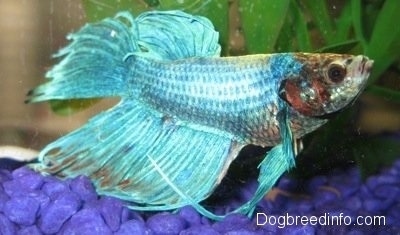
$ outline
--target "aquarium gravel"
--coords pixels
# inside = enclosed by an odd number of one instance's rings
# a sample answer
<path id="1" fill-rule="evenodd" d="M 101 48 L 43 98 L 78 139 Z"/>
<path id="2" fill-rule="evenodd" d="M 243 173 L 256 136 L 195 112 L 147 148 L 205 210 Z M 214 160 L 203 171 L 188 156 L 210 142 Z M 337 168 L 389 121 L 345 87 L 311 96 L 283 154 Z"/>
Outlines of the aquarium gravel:
<path id="1" fill-rule="evenodd" d="M 234 214 L 227 216 L 224 220 L 215 222 L 200 215 L 191 207 L 184 207 L 174 213 L 141 213 L 130 210 L 123 206 L 123 202 L 114 198 L 97 195 L 93 186 L 88 178 L 83 176 L 63 181 L 51 176 L 43 176 L 25 167 L 21 167 L 12 171 L 8 169 L 0 169 L 0 234 L 163 234 L 308 234 L 400 234 L 400 159 L 390 168 L 383 170 L 380 174 L 370 177 L 365 181 L 361 180 L 358 168 L 350 168 L 346 170 L 335 170 L 326 176 L 317 176 L 305 182 L 284 177 L 278 183 L 275 197 L 261 201 L 255 212 L 254 216 L 250 219 L 242 215 Z M 307 216 L 342 215 L 355 220 L 357 216 L 385 216 L 385 225 L 344 225 L 345 220 L 339 225 L 291 225 L 283 224 L 278 220 L 273 224 L 262 224 L 266 222 L 264 214 L 259 214 L 258 223 L 264 225 L 257 225 L 257 213 L 264 213 L 268 216 L 274 216 L 283 218 L 287 215 L 294 216 Z M 217 212 L 226 212 L 251 197 L 253 191 L 256 187 L 256 183 L 252 181 L 235 191 L 232 197 L 217 207 L 211 207 Z"/>

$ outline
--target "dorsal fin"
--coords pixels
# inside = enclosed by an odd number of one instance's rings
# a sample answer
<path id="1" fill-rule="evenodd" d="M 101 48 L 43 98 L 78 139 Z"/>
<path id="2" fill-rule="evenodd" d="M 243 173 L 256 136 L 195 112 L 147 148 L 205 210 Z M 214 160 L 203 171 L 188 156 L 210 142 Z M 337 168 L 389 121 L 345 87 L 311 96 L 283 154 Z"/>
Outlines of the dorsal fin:
<path id="1" fill-rule="evenodd" d="M 190 15 L 180 11 L 154 11 L 141 14 L 135 19 L 129 12 L 120 12 L 113 18 L 107 18 L 99 22 L 87 24 L 75 33 L 68 35 L 68 39 L 73 41 L 67 46 L 54 55 L 63 59 L 48 72 L 46 76 L 48 82 L 39 86 L 28 93 L 29 97 L 27 102 L 38 102 L 52 100 L 111 97 L 127 97 L 133 92 L 127 89 L 127 83 L 133 78 L 132 67 L 126 59 L 131 55 L 146 57 L 163 60 L 173 60 L 194 57 L 218 57 L 221 49 L 218 43 L 218 34 L 209 20 L 203 17 Z"/>

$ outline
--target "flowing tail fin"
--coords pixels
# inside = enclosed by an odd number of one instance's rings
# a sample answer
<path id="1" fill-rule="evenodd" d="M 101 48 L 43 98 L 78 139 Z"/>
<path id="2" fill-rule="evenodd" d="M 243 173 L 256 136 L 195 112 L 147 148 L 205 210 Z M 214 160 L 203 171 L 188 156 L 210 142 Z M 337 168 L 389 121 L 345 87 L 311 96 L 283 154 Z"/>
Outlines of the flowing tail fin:
<path id="1" fill-rule="evenodd" d="M 135 44 L 133 29 L 123 22 L 124 19 L 133 25 L 133 18 L 126 14 L 124 17 L 108 18 L 100 22 L 86 25 L 76 33 L 70 34 L 67 38 L 74 41 L 70 44 L 58 52 L 54 57 L 64 57 L 59 63 L 46 73 L 46 78 L 50 81 L 37 87 L 28 94 L 30 97 L 28 102 L 37 102 L 49 100 L 55 100 L 120 96 L 124 96 L 125 91 L 124 86 L 125 80 L 129 73 L 129 67 L 124 61 L 125 54 L 139 50 Z"/>
<path id="2" fill-rule="evenodd" d="M 73 41 L 69 45 L 58 52 L 55 57 L 62 57 L 61 62 L 47 72 L 46 77 L 49 81 L 30 91 L 27 102 L 37 102 L 49 100 L 56 100 L 90 98 L 111 97 L 124 97 L 132 93 L 129 89 L 135 84 L 126 84 L 130 81 L 134 81 L 134 67 L 127 59 L 130 55 L 135 55 L 164 60 L 172 60 L 198 56 L 219 56 L 220 48 L 218 41 L 218 34 L 209 20 L 202 17 L 189 15 L 183 12 L 178 11 L 160 12 L 156 11 L 142 14 L 135 19 L 127 12 L 121 12 L 113 18 L 107 18 L 97 23 L 87 24 L 77 32 L 69 35 L 68 39 Z"/>

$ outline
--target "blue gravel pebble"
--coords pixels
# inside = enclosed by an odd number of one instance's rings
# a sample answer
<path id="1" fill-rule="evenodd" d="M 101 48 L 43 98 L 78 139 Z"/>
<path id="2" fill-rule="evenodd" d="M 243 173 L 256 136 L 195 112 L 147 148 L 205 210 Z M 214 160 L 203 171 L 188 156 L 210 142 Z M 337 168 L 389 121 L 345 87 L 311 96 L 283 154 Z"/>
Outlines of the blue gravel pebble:
<path id="1" fill-rule="evenodd" d="M 130 220 L 125 222 L 120 226 L 119 230 L 114 233 L 116 235 L 128 235 L 132 234 L 139 235 L 143 235 L 148 234 L 146 227 L 144 222 L 136 220 Z"/>
<path id="2" fill-rule="evenodd" d="M 4 214 L 0 213 L 0 234 L 3 235 L 13 235 L 15 234 L 17 230 L 17 226 L 8 219 Z"/>
<path id="3" fill-rule="evenodd" d="M 181 231 L 185 229 L 187 225 L 186 221 L 182 218 L 173 214 L 165 213 L 162 213 L 151 216 L 147 221 L 147 226 L 156 234 L 177 234 Z"/>
<path id="4" fill-rule="evenodd" d="M 70 187 L 72 191 L 77 193 L 83 201 L 87 201 L 94 200 L 98 198 L 97 194 L 93 185 L 87 176 L 79 176 L 71 180 Z"/>
<path id="5" fill-rule="evenodd" d="M 204 225 L 199 225 L 201 226 L 195 225 L 197 226 L 194 226 L 182 231 L 180 234 L 181 235 L 197 235 L 201 234 L 208 235 L 218 235 L 222 233 L 217 232 L 215 229 L 210 226 Z"/>
<path id="6" fill-rule="evenodd" d="M 21 186 L 17 180 L 8 180 L 10 181 L 5 181 L 3 184 L 3 188 L 7 195 L 11 197 L 20 195 L 24 195 L 29 192 L 29 190 L 22 188 L 21 187 Z"/>
<path id="7" fill-rule="evenodd" d="M 9 171 L 4 169 L 0 169 L 0 183 L 2 183 L 11 179 L 12 179 L 12 175 L 10 171 L 9 173 Z"/>
<path id="8" fill-rule="evenodd" d="M 295 189 L 298 184 L 297 180 L 291 179 L 287 177 L 283 177 L 281 178 L 280 178 L 277 184 L 277 188 L 287 191 L 290 191 Z"/>
<path id="9" fill-rule="evenodd" d="M 43 210 L 41 217 L 39 220 L 39 226 L 42 231 L 49 234 L 58 232 L 63 224 L 73 215 L 77 212 L 81 204 L 79 197 L 73 192 L 68 192 L 70 193 L 61 194 L 53 201 L 51 202 L 45 210 Z"/>
<path id="10" fill-rule="evenodd" d="M 12 175 L 14 179 L 22 189 L 29 191 L 30 190 L 38 189 L 43 183 L 43 177 L 30 169 L 26 167 L 21 167 L 12 172 Z"/>
<path id="11" fill-rule="evenodd" d="M 18 182 L 21 187 L 25 189 L 32 190 L 40 188 L 43 183 L 43 178 L 41 175 L 34 173 L 30 173 L 32 174 L 27 174 L 22 176 L 18 178 Z"/>
<path id="12" fill-rule="evenodd" d="M 214 223 L 212 227 L 217 231 L 224 234 L 225 233 L 232 231 L 243 229 L 249 229 L 249 230 L 253 229 L 253 227 L 250 220 L 245 216 L 240 214 L 231 214 L 226 217 L 221 221 Z"/>
<path id="13" fill-rule="evenodd" d="M 315 205 L 316 208 L 318 208 L 322 207 L 327 204 L 329 204 L 338 200 L 340 200 L 340 194 L 333 188 L 328 188 L 330 187 L 325 188 L 321 188 L 320 186 L 320 190 L 316 191 L 318 192 L 313 195 L 314 198 L 313 198 Z"/>
<path id="14" fill-rule="evenodd" d="M 192 207 L 190 206 L 186 206 L 180 209 L 178 214 L 183 218 L 184 218 L 189 225 L 190 226 L 200 225 L 201 223 L 201 218 L 200 214 Z"/>
<path id="15" fill-rule="evenodd" d="M 53 181 L 46 182 L 42 187 L 42 191 L 52 199 L 54 200 L 57 197 L 61 194 L 62 194 L 69 191 L 69 187 L 68 186 L 65 182 L 57 180 L 51 180 Z"/>
<path id="16" fill-rule="evenodd" d="M 40 203 L 36 200 L 34 198 L 28 197 L 18 196 L 14 196 L 16 197 L 12 197 L 9 201 L 7 201 L 4 207 L 4 213 L 9 219 L 11 221 L 20 225 L 26 225 L 24 226 L 33 225 L 36 220 L 36 215 L 38 211 Z"/>
<path id="17" fill-rule="evenodd" d="M 201 217 L 201 224 L 204 225 L 211 225 L 212 224 L 210 220 L 206 217 Z"/>
<path id="18" fill-rule="evenodd" d="M 395 185 L 387 184 L 383 184 L 378 186 L 377 186 L 374 191 L 375 196 L 382 199 L 391 198 L 396 199 L 400 197 L 400 187 Z"/>
<path id="19" fill-rule="evenodd" d="M 126 221 L 134 219 L 143 222 L 145 222 L 145 220 L 140 213 L 141 212 L 130 210 L 126 207 L 123 207 L 121 215 L 121 221 L 122 223 Z"/>
<path id="20" fill-rule="evenodd" d="M 314 227 L 310 226 L 299 226 L 293 225 L 291 226 L 287 226 L 283 228 L 282 229 L 282 234 L 299 235 L 307 235 L 314 234 L 316 233 L 316 229 Z M 342 233 L 338 233 L 336 234 L 340 234 Z"/>
<path id="21" fill-rule="evenodd" d="M 24 196 L 32 198 L 39 202 L 39 213 L 42 213 L 45 208 L 49 205 L 51 201 L 50 197 L 46 195 L 43 191 L 35 190 L 31 192 L 30 192 Z"/>
<path id="22" fill-rule="evenodd" d="M 42 233 L 36 225 L 32 225 L 32 226 L 22 228 L 18 231 L 17 235 L 41 235 Z"/>
<path id="23" fill-rule="evenodd" d="M 313 201 L 306 199 L 302 200 L 296 201 L 289 201 L 287 202 L 286 211 L 289 213 L 296 213 L 296 212 L 302 215 L 305 215 L 313 211 L 315 208 Z"/>
<path id="24" fill-rule="evenodd" d="M 349 209 L 353 211 L 356 211 L 361 209 L 362 207 L 362 201 L 359 197 L 355 196 L 352 196 L 344 200 L 344 207 Z"/>
<path id="25" fill-rule="evenodd" d="M 264 235 L 260 232 L 250 231 L 251 230 L 243 229 L 237 229 L 239 230 L 230 231 L 226 233 L 223 234 L 225 235 Z"/>
<path id="26" fill-rule="evenodd" d="M 311 193 L 314 192 L 320 188 L 321 186 L 325 186 L 326 185 L 328 180 L 327 176 L 315 176 L 314 178 L 310 179 L 306 187 L 307 192 Z"/>
<path id="27" fill-rule="evenodd" d="M 400 203 L 398 203 L 398 204 L 390 208 L 388 212 L 389 218 L 389 224 L 394 225 L 395 225 L 399 226 L 400 220 Z"/>
<path id="28" fill-rule="evenodd" d="M 22 168 L 18 168 L 11 173 L 13 178 L 16 179 L 18 179 L 26 175 L 29 175 L 36 174 L 35 172 L 30 169 L 26 167 L 20 167 Z"/>
<path id="29" fill-rule="evenodd" d="M 380 212 L 387 209 L 393 204 L 391 199 L 382 200 L 374 198 L 369 198 L 371 199 L 365 199 L 363 203 L 363 208 L 368 211 L 372 213 L 376 212 Z"/>
<path id="30" fill-rule="evenodd" d="M 4 206 L 9 199 L 9 197 L 4 191 L 1 186 L 0 184 L 0 211 L 1 213 L 4 209 Z"/>
<path id="31" fill-rule="evenodd" d="M 390 184 L 399 185 L 399 178 L 395 176 L 383 174 L 381 175 L 368 177 L 366 184 L 368 188 L 372 191 L 373 191 L 379 186 L 382 184 Z"/>
<path id="32" fill-rule="evenodd" d="M 117 231 L 119 228 L 121 223 L 121 219 L 123 204 L 121 201 L 115 198 L 108 197 L 104 197 L 99 200 L 99 206 L 98 208 L 100 212 L 106 223 L 112 231 Z"/>
<path id="33" fill-rule="evenodd" d="M 88 209 L 83 209 L 78 212 L 72 216 L 70 220 L 63 226 L 62 233 L 67 234 L 96 235 L 100 234 L 105 235 L 111 235 L 112 233 L 111 229 L 107 226 L 103 219 L 98 211 L 92 208 Z"/>
<path id="34" fill-rule="evenodd" d="M 352 195 L 358 191 L 359 189 L 359 182 L 352 180 L 348 180 L 348 179 L 346 180 L 341 181 L 343 182 L 338 181 L 334 182 L 331 182 L 331 187 L 335 188 L 340 194 L 341 197 L 348 197 Z"/>

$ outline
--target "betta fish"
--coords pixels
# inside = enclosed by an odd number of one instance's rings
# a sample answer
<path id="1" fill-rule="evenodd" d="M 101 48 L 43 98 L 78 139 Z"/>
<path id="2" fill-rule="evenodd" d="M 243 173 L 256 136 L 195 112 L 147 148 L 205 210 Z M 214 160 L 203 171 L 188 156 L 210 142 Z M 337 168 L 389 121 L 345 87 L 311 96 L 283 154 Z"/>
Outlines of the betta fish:
<path id="1" fill-rule="evenodd" d="M 220 57 L 221 48 L 218 42 L 218 34 L 209 20 L 203 17 L 190 15 L 180 11 L 150 11 L 142 14 L 135 18 L 128 12 L 120 12 L 113 18 L 108 18 L 96 23 L 87 24 L 78 31 L 67 36 L 72 42 L 54 56 L 62 58 L 46 75 L 48 81 L 29 92 L 29 102 L 110 97 L 120 97 L 120 102 L 116 106 L 93 117 L 82 127 L 47 145 L 38 155 L 38 163 L 32 164 L 32 168 L 45 174 L 53 174 L 63 178 L 85 175 L 91 178 L 99 194 L 113 196 L 126 201 L 129 207 L 138 210 L 169 210 L 191 205 L 200 213 L 213 219 L 221 219 L 224 215 L 216 215 L 204 208 L 200 202 L 209 196 L 223 178 L 232 162 L 244 146 L 251 144 L 261 146 L 273 146 L 259 165 L 258 187 L 252 198 L 233 212 L 251 215 L 256 205 L 265 195 L 284 172 L 294 166 L 295 151 L 293 142 L 327 122 L 326 116 L 342 109 L 355 100 L 366 85 L 373 61 L 364 56 L 309 53 L 289 53 L 263 54 L 229 57 Z"/>

